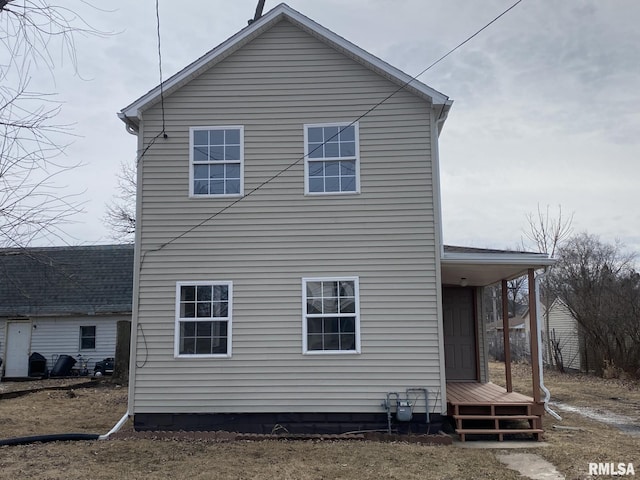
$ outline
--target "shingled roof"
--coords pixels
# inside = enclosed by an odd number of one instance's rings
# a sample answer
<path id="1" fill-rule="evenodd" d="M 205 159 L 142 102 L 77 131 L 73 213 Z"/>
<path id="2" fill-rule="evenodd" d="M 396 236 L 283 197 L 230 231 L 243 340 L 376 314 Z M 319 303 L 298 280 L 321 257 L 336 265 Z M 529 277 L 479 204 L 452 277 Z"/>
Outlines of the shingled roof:
<path id="1" fill-rule="evenodd" d="M 106 245 L 15 249 L 0 249 L 0 317 L 41 315 L 100 314 L 113 313 L 130 313 L 132 309 L 133 259 L 134 245 Z"/>
<path id="2" fill-rule="evenodd" d="M 530 252 L 518 250 L 493 249 L 470 247 L 460 246 L 444 245 L 444 253 L 458 253 L 495 254 L 515 254 L 519 253 L 530 254 L 538 254 L 537 252 Z M 546 256 L 546 254 L 539 254 L 540 255 Z"/>

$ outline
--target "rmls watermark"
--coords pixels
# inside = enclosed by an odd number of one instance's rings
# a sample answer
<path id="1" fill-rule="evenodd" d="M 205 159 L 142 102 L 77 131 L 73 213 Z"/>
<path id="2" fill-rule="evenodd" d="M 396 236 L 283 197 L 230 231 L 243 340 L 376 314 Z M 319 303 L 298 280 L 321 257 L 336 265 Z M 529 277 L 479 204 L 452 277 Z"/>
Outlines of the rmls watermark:
<path id="1" fill-rule="evenodd" d="M 596 476 L 600 475 L 615 476 L 635 476 L 635 471 L 633 463 L 617 463 L 611 462 L 609 463 L 589 463 L 589 469 L 588 474 Z"/>

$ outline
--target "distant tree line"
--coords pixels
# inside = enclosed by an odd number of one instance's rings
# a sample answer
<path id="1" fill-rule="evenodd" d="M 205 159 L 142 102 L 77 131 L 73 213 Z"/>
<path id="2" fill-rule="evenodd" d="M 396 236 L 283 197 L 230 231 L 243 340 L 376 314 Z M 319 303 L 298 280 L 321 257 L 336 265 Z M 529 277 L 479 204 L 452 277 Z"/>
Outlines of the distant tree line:
<path id="1" fill-rule="evenodd" d="M 599 375 L 613 377 L 628 376 L 640 379 L 640 274 L 637 270 L 635 253 L 627 253 L 620 242 L 606 243 L 596 236 L 585 233 L 573 234 L 571 227 L 573 216 L 563 218 L 560 206 L 554 219 L 549 213 L 549 207 L 542 211 L 539 206 L 537 213 L 528 215 L 529 230 L 525 234 L 529 242 L 523 242 L 522 249 L 530 250 L 532 245 L 537 251 L 548 253 L 558 259 L 558 263 L 549 269 L 540 285 L 541 290 L 542 314 L 546 328 L 544 332 L 544 356 L 548 364 L 564 371 L 563 358 L 559 351 L 562 343 L 567 338 L 555 338 L 554 332 L 550 332 L 548 317 L 550 307 L 557 298 L 563 302 L 576 321 L 582 369 Z M 484 302 L 487 322 L 494 324 L 502 318 L 500 285 L 496 285 L 485 289 Z M 517 279 L 508 283 L 508 301 L 509 315 L 513 316 L 527 304 L 528 298 L 525 284 Z M 500 357 L 502 339 L 494 341 L 494 356 Z"/>
<path id="2" fill-rule="evenodd" d="M 577 322 L 583 368 L 601 375 L 618 376 L 623 373 L 635 377 L 640 377 L 640 276 L 634 265 L 635 255 L 624 252 L 621 245 L 604 243 L 597 236 L 581 233 L 569 239 L 558 251 L 559 260 L 549 276 L 551 293 L 563 301 Z"/>

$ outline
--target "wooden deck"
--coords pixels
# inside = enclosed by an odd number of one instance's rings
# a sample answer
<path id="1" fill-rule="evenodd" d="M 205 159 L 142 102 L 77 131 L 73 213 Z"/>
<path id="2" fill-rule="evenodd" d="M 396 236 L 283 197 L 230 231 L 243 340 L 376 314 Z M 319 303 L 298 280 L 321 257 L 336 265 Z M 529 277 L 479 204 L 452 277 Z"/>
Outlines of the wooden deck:
<path id="1" fill-rule="evenodd" d="M 452 416 L 455 422 L 456 432 L 464 442 L 467 435 L 497 435 L 499 442 L 503 440 L 505 434 L 530 434 L 539 440 L 543 431 L 541 420 L 543 412 L 543 406 L 535 403 L 533 398 L 514 392 L 508 392 L 504 388 L 492 383 L 447 383 L 447 399 L 448 415 Z"/>

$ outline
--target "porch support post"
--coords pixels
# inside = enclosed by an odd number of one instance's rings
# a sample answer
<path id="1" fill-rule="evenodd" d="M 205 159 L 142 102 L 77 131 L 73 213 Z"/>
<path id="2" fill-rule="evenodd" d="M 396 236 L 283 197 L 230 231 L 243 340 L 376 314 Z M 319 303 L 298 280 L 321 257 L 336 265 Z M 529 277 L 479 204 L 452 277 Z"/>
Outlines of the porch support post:
<path id="1" fill-rule="evenodd" d="M 510 340 L 509 322 L 508 299 L 508 287 L 507 280 L 502 280 L 501 284 L 502 288 L 502 309 L 503 331 L 503 342 L 504 348 L 505 366 L 506 388 L 508 392 L 513 392 L 512 381 L 511 363 Z"/>
<path id="2" fill-rule="evenodd" d="M 539 357 L 539 344 L 538 339 L 537 316 L 535 273 L 535 269 L 531 268 L 528 271 L 529 312 L 530 336 L 530 345 L 533 391 L 533 399 L 536 404 L 540 403 L 541 398 L 540 393 L 540 386 Z"/>

